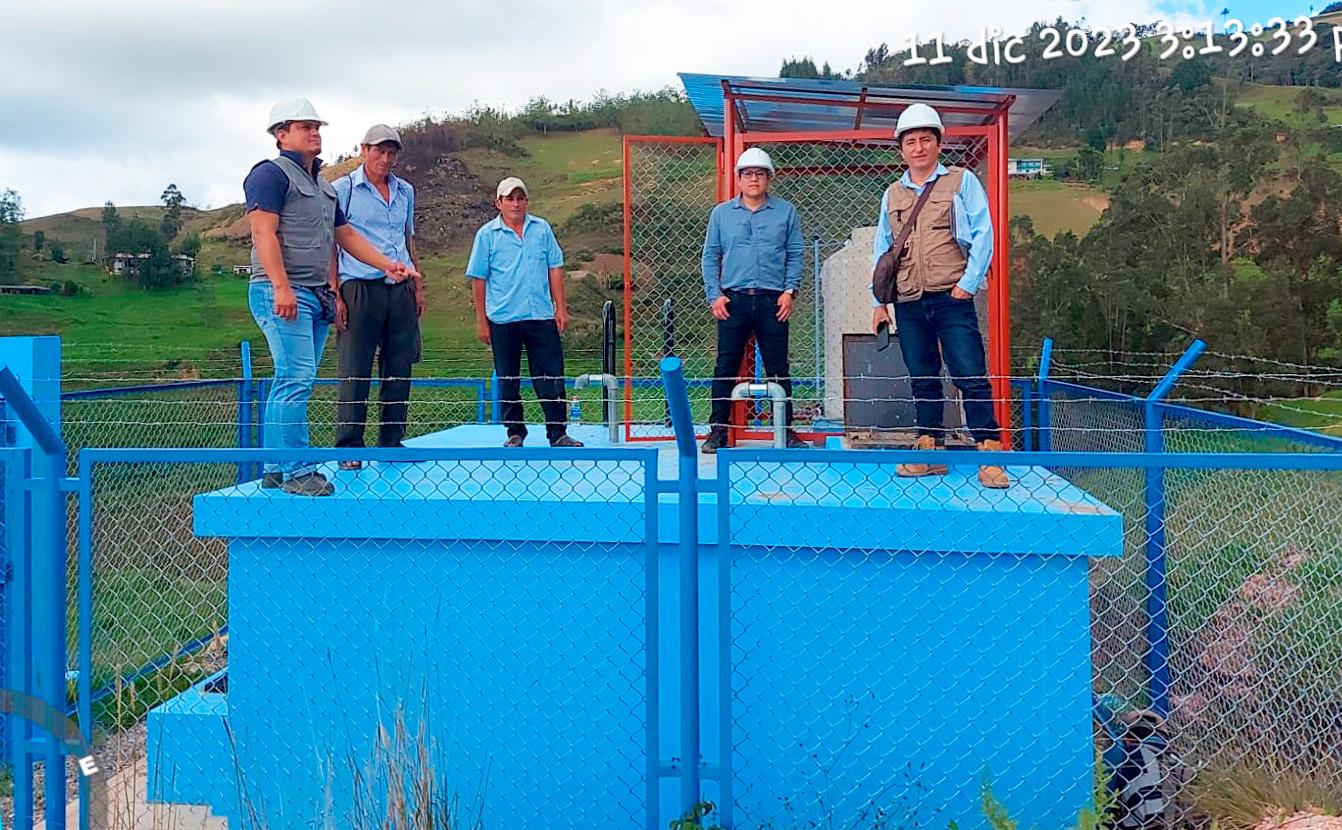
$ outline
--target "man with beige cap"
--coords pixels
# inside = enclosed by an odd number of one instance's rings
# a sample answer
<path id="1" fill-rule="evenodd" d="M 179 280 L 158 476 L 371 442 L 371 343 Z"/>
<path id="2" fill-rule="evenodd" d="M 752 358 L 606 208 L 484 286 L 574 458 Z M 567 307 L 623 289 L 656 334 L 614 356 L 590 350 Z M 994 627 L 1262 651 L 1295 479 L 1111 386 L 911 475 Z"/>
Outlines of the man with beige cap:
<path id="1" fill-rule="evenodd" d="M 583 444 L 566 434 L 565 378 L 561 335 L 569 319 L 564 290 L 563 255 L 548 221 L 528 213 L 528 194 L 525 184 L 515 176 L 502 179 L 495 192 L 499 216 L 482 226 L 475 236 L 465 275 L 471 278 L 479 341 L 490 345 L 500 386 L 501 414 L 508 436 L 505 447 L 521 447 L 527 434 L 521 395 L 521 354 L 525 347 L 534 390 L 544 413 L 547 437 L 552 447 L 579 447 Z"/>
<path id="2" fill-rule="evenodd" d="M 361 262 L 342 250 L 338 258 L 337 335 L 339 382 L 335 447 L 363 447 L 368 395 L 375 354 L 378 364 L 380 414 L 378 447 L 399 447 L 406 431 L 412 365 L 420 356 L 419 318 L 424 309 L 423 279 L 417 275 L 412 280 L 394 280 L 378 269 Z M 362 165 L 332 183 L 340 206 L 351 225 L 391 260 L 419 264 L 414 239 L 414 188 L 393 172 L 403 145 L 397 132 L 385 124 L 371 126 L 361 142 Z M 343 461 L 341 469 L 360 469 L 360 461 Z"/>

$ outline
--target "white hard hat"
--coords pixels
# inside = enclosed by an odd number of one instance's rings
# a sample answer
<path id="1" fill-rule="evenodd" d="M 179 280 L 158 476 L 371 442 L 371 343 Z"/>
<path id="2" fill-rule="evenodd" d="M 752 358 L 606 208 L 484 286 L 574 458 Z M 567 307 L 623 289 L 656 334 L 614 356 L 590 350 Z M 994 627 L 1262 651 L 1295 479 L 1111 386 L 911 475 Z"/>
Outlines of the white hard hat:
<path id="1" fill-rule="evenodd" d="M 934 129 L 940 137 L 944 132 L 944 127 L 936 110 L 927 104 L 915 103 L 906 108 L 899 116 L 895 132 L 895 138 L 900 139 L 904 133 L 912 129 L 927 128 Z"/>
<path id="2" fill-rule="evenodd" d="M 275 103 L 271 110 L 267 126 L 267 132 L 274 134 L 277 127 L 292 121 L 315 121 L 324 127 L 328 123 L 320 118 L 310 101 L 301 97 L 286 97 Z"/>
<path id="3" fill-rule="evenodd" d="M 769 154 L 760 148 L 752 147 L 741 153 L 735 164 L 735 172 L 739 174 L 743 169 L 754 168 L 762 168 L 768 171 L 770 176 L 775 175 L 775 169 Z"/>

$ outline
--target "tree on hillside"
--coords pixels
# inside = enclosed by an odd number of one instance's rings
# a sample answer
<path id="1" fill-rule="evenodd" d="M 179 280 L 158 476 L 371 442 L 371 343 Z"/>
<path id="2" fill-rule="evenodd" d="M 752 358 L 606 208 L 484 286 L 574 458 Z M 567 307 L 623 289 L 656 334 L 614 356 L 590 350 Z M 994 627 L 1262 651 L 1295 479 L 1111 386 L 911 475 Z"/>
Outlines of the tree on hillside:
<path id="1" fill-rule="evenodd" d="M 164 239 L 171 240 L 176 236 L 182 224 L 181 213 L 182 206 L 186 201 L 175 184 L 170 184 L 160 197 L 166 208 L 162 220 L 161 229 Z"/>
<path id="2" fill-rule="evenodd" d="M 100 216 L 100 222 L 104 235 L 104 243 L 106 254 L 110 256 L 118 252 L 114 246 L 114 242 L 119 236 L 121 225 L 121 218 L 113 202 L 109 200 L 105 203 Z"/>
<path id="3" fill-rule="evenodd" d="M 172 254 L 182 254 L 195 258 L 199 253 L 203 244 L 199 233 L 192 233 L 175 241 L 171 247 Z"/>
<path id="4" fill-rule="evenodd" d="M 841 79 L 841 75 L 832 71 L 828 62 L 824 63 L 823 68 L 817 68 L 816 64 L 808 55 L 799 60 L 792 58 L 783 61 L 779 71 L 778 77 L 783 78 L 812 79 Z"/>
<path id="5" fill-rule="evenodd" d="M 0 192 L 0 281 L 7 282 L 12 281 L 18 274 L 21 260 L 19 254 L 23 241 L 23 235 L 20 229 L 23 213 L 21 201 L 17 193 L 10 188 Z"/>
<path id="6" fill-rule="evenodd" d="M 36 230 L 33 235 L 33 245 L 34 251 L 41 252 L 45 246 L 45 233 L 41 230 Z"/>

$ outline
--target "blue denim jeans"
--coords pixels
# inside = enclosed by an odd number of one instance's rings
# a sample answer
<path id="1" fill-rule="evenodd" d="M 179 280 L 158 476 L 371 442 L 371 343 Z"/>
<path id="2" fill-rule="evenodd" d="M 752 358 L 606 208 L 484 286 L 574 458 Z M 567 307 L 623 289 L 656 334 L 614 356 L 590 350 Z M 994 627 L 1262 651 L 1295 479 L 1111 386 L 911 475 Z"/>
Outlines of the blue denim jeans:
<path id="1" fill-rule="evenodd" d="M 992 388 L 986 376 L 986 357 L 973 300 L 955 300 L 948 292 L 924 293 L 920 300 L 895 304 L 895 319 L 901 351 L 911 378 L 911 386 L 915 400 L 915 419 L 919 435 L 930 435 L 940 443 L 944 440 L 944 393 L 940 375 L 943 359 L 954 383 L 962 395 L 967 426 L 975 441 L 996 440 L 1001 436 L 993 412 Z"/>
<path id="2" fill-rule="evenodd" d="M 263 448 L 301 449 L 309 447 L 308 405 L 329 330 L 329 324 L 317 321 L 322 315 L 321 305 L 314 293 L 302 287 L 295 287 L 298 315 L 294 321 L 282 319 L 274 313 L 274 294 L 271 283 L 251 283 L 249 290 L 249 304 L 252 315 L 267 341 L 274 365 L 274 378 L 266 404 L 262 441 Z M 309 462 L 287 462 L 283 464 L 266 464 L 265 472 L 282 472 L 286 478 L 314 472 L 317 465 Z"/>

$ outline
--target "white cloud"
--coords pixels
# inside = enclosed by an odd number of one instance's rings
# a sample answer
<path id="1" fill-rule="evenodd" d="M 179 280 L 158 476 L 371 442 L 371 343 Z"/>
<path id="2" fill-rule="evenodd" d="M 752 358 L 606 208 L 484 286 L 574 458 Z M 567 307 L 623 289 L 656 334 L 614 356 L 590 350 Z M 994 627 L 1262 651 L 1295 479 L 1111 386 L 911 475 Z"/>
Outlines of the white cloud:
<path id="1" fill-rule="evenodd" d="M 32 216 L 114 201 L 120 204 L 153 203 L 171 181 L 194 203 L 220 205 L 241 199 L 241 181 L 252 163 L 273 153 L 273 143 L 262 130 L 269 105 L 283 94 L 307 94 L 331 125 L 324 131 L 327 158 L 352 147 L 369 123 L 407 121 L 427 112 L 459 112 L 475 102 L 516 108 L 535 95 L 555 100 L 588 99 L 600 88 L 613 93 L 678 85 L 676 71 L 773 76 L 783 58 L 807 55 L 836 69 L 856 69 L 868 49 L 884 42 L 898 49 L 909 34 L 944 31 L 948 41 L 975 36 L 983 25 L 1018 31 L 1037 19 L 1085 19 L 1093 26 L 1159 18 L 1158 6 L 1177 9 L 1179 23 L 1210 19 L 1208 4 L 1071 0 L 1023 0 L 1009 7 L 996 0 L 961 0 L 948 18 L 945 3 L 895 4 L 870 0 L 744 0 L 730 4 L 712 0 L 605 0 L 418 3 L 402 0 L 373 4 L 334 0 L 279 3 L 254 0 L 145 0 L 123 3 L 48 0 L 8 9 L 0 46 L 13 70 L 0 79 L 0 186 L 18 190 Z"/>

